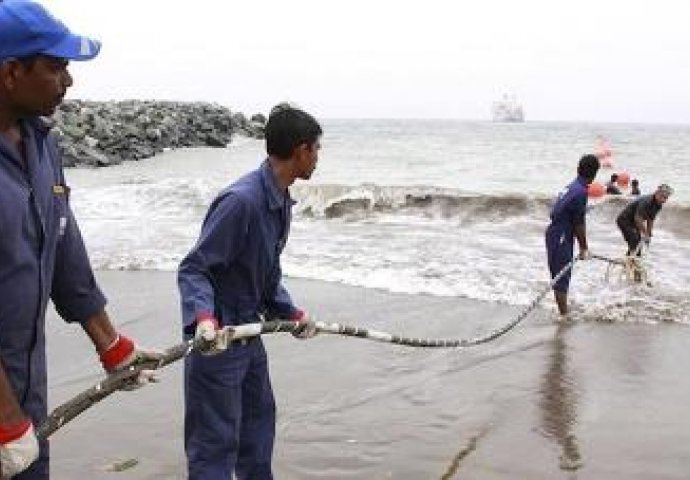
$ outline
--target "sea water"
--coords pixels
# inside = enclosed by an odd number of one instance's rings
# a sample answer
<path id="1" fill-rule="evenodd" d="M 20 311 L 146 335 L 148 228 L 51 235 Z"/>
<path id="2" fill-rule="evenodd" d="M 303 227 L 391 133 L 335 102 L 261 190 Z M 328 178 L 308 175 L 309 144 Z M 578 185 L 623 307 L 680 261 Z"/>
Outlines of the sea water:
<path id="1" fill-rule="evenodd" d="M 618 270 L 597 259 L 576 264 L 571 285 L 571 299 L 585 318 L 637 322 L 661 321 L 690 322 L 690 141 L 690 126 L 553 123 L 504 124 L 481 122 L 419 120 L 326 120 L 318 167 L 310 181 L 297 181 L 290 191 L 297 202 L 289 241 L 282 258 L 283 274 L 398 292 L 453 296 L 524 306 L 549 286 L 543 237 L 554 195 L 575 177 L 579 157 L 595 150 L 599 138 L 606 137 L 613 151 L 612 168 L 601 168 L 596 180 L 604 184 L 612 173 L 625 172 L 638 179 L 643 193 L 650 193 L 658 183 L 670 183 L 676 191 L 656 219 L 652 244 L 643 258 L 653 287 L 629 284 Z M 139 270 L 173 270 L 196 240 L 206 209 L 219 190 L 262 162 L 265 156 L 263 141 L 236 137 L 226 149 L 190 149 L 167 152 L 150 159 L 99 169 L 70 168 L 65 175 L 72 188 L 72 205 L 81 226 L 93 264 L 98 269 Z M 627 248 L 615 224 L 616 215 L 632 197 L 625 195 L 592 201 L 586 224 L 591 252 L 619 259 Z M 544 306 L 554 308 L 549 294 Z"/>

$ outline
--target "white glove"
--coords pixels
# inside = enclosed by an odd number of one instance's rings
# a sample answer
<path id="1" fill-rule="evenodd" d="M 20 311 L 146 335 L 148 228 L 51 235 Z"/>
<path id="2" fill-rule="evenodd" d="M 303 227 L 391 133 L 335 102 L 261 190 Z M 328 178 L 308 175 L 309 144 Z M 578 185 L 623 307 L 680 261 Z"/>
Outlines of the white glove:
<path id="1" fill-rule="evenodd" d="M 318 332 L 314 319 L 306 312 L 301 310 L 297 310 L 291 320 L 297 323 L 298 327 L 292 331 L 292 335 L 296 338 L 301 339 L 308 339 L 314 337 Z"/>
<path id="2" fill-rule="evenodd" d="M 107 373 L 111 374 L 142 363 L 159 362 L 163 355 L 160 351 L 138 348 L 133 341 L 122 335 L 118 335 L 116 339 L 105 351 L 100 354 L 100 359 L 103 366 Z M 139 375 L 133 378 L 131 382 L 121 388 L 124 390 L 135 390 L 148 383 L 154 383 L 159 380 L 153 370 L 142 370 Z"/>
<path id="3" fill-rule="evenodd" d="M 8 479 L 24 471 L 38 458 L 39 452 L 39 447 L 37 439 L 35 435 L 33 426 L 30 422 L 27 429 L 18 437 L 6 443 L 0 445 L 0 478 L 4 479 Z"/>
<path id="4" fill-rule="evenodd" d="M 214 355 L 225 351 L 228 347 L 228 337 L 226 331 L 218 328 L 218 322 L 213 318 L 205 318 L 198 321 L 195 333 L 195 339 L 203 338 L 205 344 L 200 350 L 201 353 L 205 355 Z"/>

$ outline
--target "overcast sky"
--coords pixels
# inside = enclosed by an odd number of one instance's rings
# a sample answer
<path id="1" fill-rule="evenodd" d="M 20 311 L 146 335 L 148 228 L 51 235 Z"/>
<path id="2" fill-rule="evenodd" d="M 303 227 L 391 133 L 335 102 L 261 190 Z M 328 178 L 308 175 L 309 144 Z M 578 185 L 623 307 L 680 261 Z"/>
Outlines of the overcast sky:
<path id="1" fill-rule="evenodd" d="M 214 101 L 248 114 L 266 111 L 278 101 L 291 100 L 322 118 L 438 118 L 489 119 L 490 104 L 505 92 L 514 93 L 525 108 L 527 120 L 690 123 L 690 0 L 427 0 L 423 1 L 387 0 L 239 0 L 165 0 L 43 0 L 45 4 L 73 30 L 102 40 L 102 53 L 95 61 L 71 65 L 76 84 L 69 95 L 74 98 L 107 99 L 141 98 Z"/>

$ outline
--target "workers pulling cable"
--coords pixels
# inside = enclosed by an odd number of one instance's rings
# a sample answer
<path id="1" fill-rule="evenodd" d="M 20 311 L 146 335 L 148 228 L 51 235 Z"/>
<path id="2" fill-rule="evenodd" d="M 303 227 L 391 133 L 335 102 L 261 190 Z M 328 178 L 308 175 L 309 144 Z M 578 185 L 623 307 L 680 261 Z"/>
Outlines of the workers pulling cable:
<path id="1" fill-rule="evenodd" d="M 226 326 L 217 331 L 215 336 L 204 338 L 203 334 L 169 348 L 163 352 L 160 359 L 145 359 L 127 368 L 114 373 L 54 409 L 47 418 L 36 430 L 36 434 L 39 439 L 46 439 L 69 422 L 88 409 L 119 390 L 128 389 L 135 385 L 142 373 L 160 369 L 182 359 L 195 351 L 208 354 L 218 353 L 226 349 L 233 343 L 267 334 L 284 333 L 301 334 L 304 329 L 313 329 L 317 333 L 321 333 L 352 337 L 385 343 L 421 348 L 466 348 L 490 342 L 507 333 L 528 317 L 559 280 L 571 270 L 577 259 L 575 258 L 563 268 L 535 298 L 511 321 L 485 335 L 467 339 L 448 339 L 414 338 L 361 327 L 318 321 L 303 322 L 299 320 L 267 320 L 235 326 Z"/>

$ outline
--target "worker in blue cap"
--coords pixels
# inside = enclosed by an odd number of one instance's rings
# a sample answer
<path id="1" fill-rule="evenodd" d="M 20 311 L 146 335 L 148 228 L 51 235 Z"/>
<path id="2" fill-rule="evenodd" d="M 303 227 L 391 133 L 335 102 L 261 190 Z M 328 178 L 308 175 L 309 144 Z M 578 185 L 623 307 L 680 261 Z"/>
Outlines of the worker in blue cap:
<path id="1" fill-rule="evenodd" d="M 48 301 L 52 300 L 59 315 L 67 321 L 80 324 L 93 343 L 104 369 L 110 373 L 140 361 L 160 358 L 160 353 L 138 349 L 134 342 L 116 331 L 105 310 L 106 300 L 95 279 L 79 229 L 70 208 L 69 195 L 55 138 L 41 117 L 52 115 L 73 82 L 67 68 L 69 60 L 90 60 L 99 53 L 100 44 L 96 41 L 73 33 L 39 4 L 24 0 L 5 0 L 0 3 L 0 388 L 0 477 L 18 480 L 44 480 L 49 478 L 48 443 L 37 439 L 33 429 L 47 417 L 47 371 L 45 345 L 45 317 Z M 146 376 L 140 375 L 134 382 L 145 382 Z"/>

